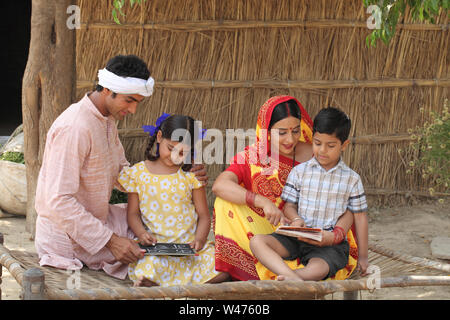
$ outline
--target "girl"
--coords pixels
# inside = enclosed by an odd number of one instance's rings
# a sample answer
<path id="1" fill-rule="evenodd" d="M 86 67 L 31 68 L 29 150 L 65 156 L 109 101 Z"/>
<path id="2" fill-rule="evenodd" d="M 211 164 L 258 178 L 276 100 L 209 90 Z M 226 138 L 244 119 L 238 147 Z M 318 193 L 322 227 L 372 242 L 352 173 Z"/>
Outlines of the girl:
<path id="1" fill-rule="evenodd" d="M 123 169 L 118 180 L 128 193 L 128 205 L 127 218 L 129 226 L 137 237 L 139 242 L 144 245 L 151 245 L 157 242 L 188 243 L 198 253 L 194 256 L 152 256 L 148 255 L 136 262 L 130 264 L 128 270 L 129 278 L 134 281 L 136 286 L 199 284 L 207 282 L 219 282 L 225 280 L 224 276 L 215 271 L 214 254 L 214 244 L 206 241 L 210 229 L 211 221 L 206 199 L 205 189 L 192 173 L 188 172 L 191 166 L 189 160 L 193 159 L 194 143 L 194 119 L 187 116 L 165 114 L 158 119 L 156 127 L 152 127 L 150 131 L 150 141 L 145 154 L 146 160 L 129 167 Z"/>

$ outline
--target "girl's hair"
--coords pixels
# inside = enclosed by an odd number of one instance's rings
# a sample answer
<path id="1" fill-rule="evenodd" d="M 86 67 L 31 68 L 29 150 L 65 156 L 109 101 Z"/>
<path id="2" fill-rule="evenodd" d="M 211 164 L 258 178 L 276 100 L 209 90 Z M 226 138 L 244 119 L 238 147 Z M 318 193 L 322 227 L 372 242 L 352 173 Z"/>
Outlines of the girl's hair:
<path id="1" fill-rule="evenodd" d="M 292 116 L 301 120 L 301 112 L 299 107 L 295 100 L 291 99 L 291 100 L 286 101 L 279 104 L 274 108 L 268 128 L 269 131 L 275 123 L 286 118 L 290 116 Z"/>
<path id="2" fill-rule="evenodd" d="M 194 136 L 194 119 L 188 116 L 180 115 L 171 115 L 161 123 L 160 127 L 156 131 L 154 135 L 150 137 L 149 143 L 145 152 L 145 158 L 151 161 L 156 161 L 159 157 L 159 144 L 154 142 L 156 142 L 157 132 L 161 130 L 162 138 L 180 142 L 185 141 L 190 141 L 191 152 L 190 157 L 188 163 L 182 165 L 182 170 L 187 171 L 191 169 L 194 156 L 194 143 L 195 145 Z"/>

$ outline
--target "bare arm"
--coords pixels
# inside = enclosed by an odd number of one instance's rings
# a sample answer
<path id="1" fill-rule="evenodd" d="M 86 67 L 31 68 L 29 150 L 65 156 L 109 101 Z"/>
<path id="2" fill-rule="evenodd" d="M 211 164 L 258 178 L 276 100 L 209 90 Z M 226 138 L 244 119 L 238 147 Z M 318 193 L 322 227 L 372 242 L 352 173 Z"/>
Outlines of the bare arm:
<path id="1" fill-rule="evenodd" d="M 232 172 L 228 171 L 224 171 L 217 177 L 212 187 L 212 190 L 215 195 L 227 201 L 237 204 L 246 204 L 245 197 L 246 189 L 238 184 L 238 177 Z"/>
<path id="2" fill-rule="evenodd" d="M 204 246 L 211 228 L 211 219 L 208 208 L 206 195 L 206 191 L 204 187 L 198 189 L 194 189 L 192 194 L 194 203 L 195 209 L 198 215 L 197 230 L 196 228 L 195 240 L 191 243 L 191 247 L 197 251 L 201 250 Z"/>
<path id="3" fill-rule="evenodd" d="M 368 220 L 366 212 L 363 212 L 354 214 L 355 226 L 356 236 L 358 240 L 358 266 L 362 274 L 365 275 L 367 270 L 368 264 Z"/>
<path id="4" fill-rule="evenodd" d="M 132 240 L 124 237 L 120 237 L 113 233 L 111 237 L 106 246 L 109 249 L 116 259 L 126 264 L 134 262 L 143 257 L 143 253 L 140 249 L 138 245 Z M 134 217 L 137 205 L 137 211 L 139 214 L 138 193 L 128 193 L 128 208 L 127 217 L 128 223 L 132 229 L 135 234 L 140 231 L 139 227 L 136 222 Z M 145 231 L 141 221 L 139 221 L 141 228 Z"/>
<path id="5" fill-rule="evenodd" d="M 247 189 L 246 189 L 238 184 L 238 177 L 233 172 L 225 171 L 220 174 L 217 178 L 213 185 L 212 190 L 215 194 L 217 196 L 225 200 L 233 203 L 242 205 L 246 204 L 246 195 Z M 275 205 L 271 200 L 260 195 L 256 193 L 255 200 L 255 207 L 263 209 L 267 219 L 271 224 L 276 225 L 278 224 L 282 216 L 282 212 Z"/>
<path id="6" fill-rule="evenodd" d="M 295 226 L 303 227 L 305 224 L 304 220 L 298 215 L 298 205 L 290 202 L 286 202 L 283 211 L 284 216 L 288 221 L 290 225 Z"/>
<path id="7" fill-rule="evenodd" d="M 128 193 L 127 219 L 128 224 L 131 229 L 138 238 L 140 243 L 144 245 L 148 245 L 155 244 L 157 241 L 155 236 L 150 233 L 145 229 L 141 219 L 141 213 L 139 207 L 139 200 L 138 193 Z"/>
<path id="8" fill-rule="evenodd" d="M 354 221 L 354 217 L 353 213 L 348 210 L 346 210 L 346 211 L 338 220 L 336 224 L 336 226 L 338 226 L 342 228 L 344 230 L 345 234 L 347 234 L 351 227 Z"/>

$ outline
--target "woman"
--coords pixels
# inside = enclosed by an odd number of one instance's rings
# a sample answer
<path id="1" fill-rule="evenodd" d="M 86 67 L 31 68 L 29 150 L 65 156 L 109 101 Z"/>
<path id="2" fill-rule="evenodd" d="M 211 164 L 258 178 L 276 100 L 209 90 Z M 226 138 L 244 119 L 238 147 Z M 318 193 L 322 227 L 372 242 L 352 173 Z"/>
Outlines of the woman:
<path id="1" fill-rule="evenodd" d="M 284 203 L 280 198 L 282 190 L 290 171 L 295 165 L 308 160 L 312 157 L 312 121 L 302 105 L 294 98 L 290 96 L 277 96 L 269 99 L 261 108 L 258 115 L 256 134 L 256 143 L 247 147 L 233 158 L 227 170 L 220 174 L 214 183 L 212 190 L 217 197 L 214 207 L 215 244 L 216 248 L 216 270 L 229 273 L 233 279 L 241 280 L 274 279 L 275 275 L 263 266 L 253 257 L 249 245 L 249 239 L 256 234 L 267 234 L 273 232 L 280 221 L 280 216 Z M 347 210 L 337 224 L 347 232 L 347 239 L 350 245 L 349 262 L 345 268 L 337 272 L 333 279 L 344 279 L 348 277 L 357 265 L 357 252 L 356 243 L 350 228 L 353 222 L 353 215 Z M 328 231 L 323 231 L 323 238 L 321 242 L 305 239 L 301 239 L 309 243 L 323 246 L 333 244 L 334 234 Z M 286 261 L 292 269 L 304 267 L 297 261 Z"/>

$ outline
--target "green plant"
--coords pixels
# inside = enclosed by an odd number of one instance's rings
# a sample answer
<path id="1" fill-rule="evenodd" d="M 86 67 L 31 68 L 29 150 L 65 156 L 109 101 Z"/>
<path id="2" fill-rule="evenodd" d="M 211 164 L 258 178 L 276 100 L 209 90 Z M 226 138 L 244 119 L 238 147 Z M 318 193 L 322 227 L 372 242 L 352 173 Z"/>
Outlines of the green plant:
<path id="1" fill-rule="evenodd" d="M 366 8 L 371 8 L 368 13 L 371 14 L 375 19 L 378 27 L 372 31 L 366 38 L 366 42 L 367 46 L 376 46 L 376 42 L 379 38 L 387 45 L 395 34 L 397 25 L 400 18 L 405 13 L 405 9 L 409 6 L 411 16 L 413 21 L 430 22 L 434 24 L 435 23 L 435 19 L 439 14 L 441 9 L 447 13 L 450 5 L 450 0 L 363 0 L 363 3 Z"/>
<path id="2" fill-rule="evenodd" d="M 124 7 L 126 0 L 113 0 L 113 6 L 112 13 L 113 19 L 117 24 L 121 24 L 119 19 L 118 16 L 118 12 L 121 16 L 125 16 L 125 15 L 122 10 L 123 6 Z M 136 3 L 140 5 L 142 4 L 142 1 L 146 2 L 145 1 L 147 0 L 134 0 L 129 0 L 131 8 L 132 7 L 136 4 Z"/>
<path id="3" fill-rule="evenodd" d="M 442 186 L 447 189 L 450 183 L 450 120 L 449 103 L 447 98 L 444 103 L 444 107 L 442 113 L 430 112 L 431 122 L 425 122 L 423 126 L 418 126 L 414 129 L 407 130 L 411 135 L 412 140 L 409 146 L 409 150 L 414 157 L 409 163 L 409 168 L 406 173 L 412 173 L 418 170 L 424 179 L 430 178 L 435 186 L 428 189 L 431 195 L 435 192 L 435 188 Z M 420 112 L 424 112 L 423 107 Z"/>
<path id="4" fill-rule="evenodd" d="M 109 203 L 111 204 L 126 203 L 127 203 L 127 193 L 122 192 L 116 189 L 113 189 Z"/>
<path id="5" fill-rule="evenodd" d="M 24 154 L 20 152 L 16 152 L 8 151 L 0 155 L 0 160 L 13 162 L 23 164 L 25 163 L 24 158 Z"/>

